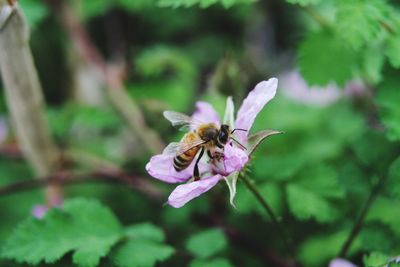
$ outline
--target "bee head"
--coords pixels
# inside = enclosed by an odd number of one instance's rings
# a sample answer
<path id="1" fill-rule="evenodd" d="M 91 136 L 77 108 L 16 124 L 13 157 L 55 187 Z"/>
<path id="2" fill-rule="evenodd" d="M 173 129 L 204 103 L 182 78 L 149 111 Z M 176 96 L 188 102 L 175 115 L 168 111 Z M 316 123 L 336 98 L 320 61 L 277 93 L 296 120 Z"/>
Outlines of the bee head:
<path id="1" fill-rule="evenodd" d="M 230 132 L 229 125 L 223 124 L 222 124 L 218 135 L 218 139 L 219 143 L 223 144 L 224 145 L 228 142 L 230 134 Z"/>

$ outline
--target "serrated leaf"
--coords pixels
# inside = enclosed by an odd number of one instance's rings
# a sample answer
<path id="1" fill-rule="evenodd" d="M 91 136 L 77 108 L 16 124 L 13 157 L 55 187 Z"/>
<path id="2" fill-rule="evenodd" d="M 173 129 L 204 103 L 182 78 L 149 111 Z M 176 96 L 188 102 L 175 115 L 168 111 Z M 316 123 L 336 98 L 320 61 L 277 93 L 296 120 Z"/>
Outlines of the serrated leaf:
<path id="1" fill-rule="evenodd" d="M 158 227 L 150 223 L 143 223 L 139 224 L 136 224 L 125 228 L 125 232 L 128 238 L 135 240 L 144 239 L 150 240 L 158 242 L 162 242 L 166 239 L 165 238 L 163 231 Z"/>
<path id="2" fill-rule="evenodd" d="M 338 34 L 354 48 L 358 49 L 365 44 L 373 40 L 378 36 L 382 29 L 380 22 L 385 19 L 388 7 L 385 1 L 377 0 L 341 0 L 337 2 L 336 20 L 335 27 Z"/>
<path id="3" fill-rule="evenodd" d="M 366 221 L 370 222 L 373 221 L 377 221 L 382 223 L 388 226 L 391 230 L 394 233 L 398 236 L 400 236 L 400 227 L 399 229 L 400 221 L 400 201 L 383 197 L 378 197 L 373 204 L 367 216 Z"/>
<path id="4" fill-rule="evenodd" d="M 155 241 L 143 239 L 141 240 L 130 240 L 123 244 L 118 247 L 112 257 L 113 262 L 119 267 L 150 267 L 154 266 L 157 262 L 166 260 L 174 253 L 174 249 L 167 245 Z"/>
<path id="5" fill-rule="evenodd" d="M 285 0 L 289 3 L 294 4 L 298 4 L 302 6 L 313 5 L 315 5 L 321 2 L 321 0 Z"/>
<path id="6" fill-rule="evenodd" d="M 301 172 L 301 177 L 295 181 L 296 185 L 300 185 L 302 187 L 315 193 L 320 196 L 327 198 L 340 199 L 344 197 L 344 191 L 343 187 L 339 183 L 338 176 L 334 168 L 323 164 L 313 165 L 313 168 L 307 168 Z"/>
<path id="7" fill-rule="evenodd" d="M 190 237 L 186 244 L 186 248 L 194 255 L 200 258 L 207 258 L 214 255 L 224 249 L 227 245 L 227 241 L 224 234 L 222 230 L 218 229 L 209 229 L 211 230 L 204 231 L 198 234 L 194 235 Z"/>
<path id="8" fill-rule="evenodd" d="M 389 38 L 388 41 L 386 48 L 385 53 L 391 65 L 396 68 L 400 68 L 400 34 L 396 34 L 398 35 L 394 35 Z"/>
<path id="9" fill-rule="evenodd" d="M 29 218 L 16 227 L 13 233 L 6 242 L 1 251 L 1 257 L 7 259 L 12 259 L 22 263 L 37 264 L 42 261 L 49 263 L 53 263 L 70 251 L 74 251 L 73 256 L 73 262 L 80 266 L 88 267 L 95 266 L 99 263 L 101 257 L 105 256 L 113 245 L 122 237 L 122 228 L 118 221 L 109 209 L 96 202 L 98 201 L 82 199 L 73 199 L 65 202 L 63 209 L 53 209 L 48 212 L 43 219 L 39 220 L 33 218 Z"/>
<path id="10" fill-rule="evenodd" d="M 191 262 L 189 266 L 192 267 L 233 267 L 233 266 L 227 259 L 221 258 L 215 258 L 217 259 L 208 260 L 196 259 Z"/>
<path id="11" fill-rule="evenodd" d="M 385 266 L 388 262 L 390 258 L 388 256 L 378 252 L 373 252 L 368 255 L 364 255 L 363 260 L 365 267 L 380 267 Z"/>
<path id="12" fill-rule="evenodd" d="M 289 207 L 291 211 L 298 219 L 305 220 L 309 219 L 314 218 L 321 223 L 328 222 L 332 221 L 336 219 L 338 215 L 337 209 L 330 204 L 326 199 L 320 196 L 315 193 L 295 184 L 289 184 L 287 187 L 287 195 Z"/>
<path id="13" fill-rule="evenodd" d="M 400 199 L 400 157 L 398 157 L 391 165 L 389 169 L 388 175 L 387 186 L 389 193 L 393 196 L 399 199 Z"/>
<path id="14" fill-rule="evenodd" d="M 357 56 L 351 48 L 347 46 L 332 33 L 327 31 L 319 31 L 321 32 L 310 33 L 300 45 L 298 52 L 298 64 L 300 72 L 307 82 L 312 85 L 326 85 L 331 82 L 335 82 L 340 86 L 342 86 L 353 77 L 353 72 L 357 65 Z"/>
<path id="15" fill-rule="evenodd" d="M 247 149 L 248 151 L 248 155 L 251 156 L 260 144 L 268 137 L 273 135 L 282 134 L 283 132 L 275 130 L 263 130 L 249 136 L 248 141 L 248 145 Z"/>
<path id="16" fill-rule="evenodd" d="M 348 231 L 337 231 L 333 233 L 323 233 L 322 235 L 316 236 L 311 237 L 304 242 L 300 247 L 299 252 L 299 258 L 305 266 L 325 266 L 324 263 L 329 260 L 335 257 L 348 236 Z M 353 243 L 349 255 L 360 249 L 360 243 L 359 238 L 356 238 Z"/>
<path id="17" fill-rule="evenodd" d="M 382 48 L 381 46 L 377 44 L 377 45 L 370 46 L 366 49 L 364 53 L 363 68 L 366 75 L 369 80 L 374 83 L 379 83 L 382 79 L 382 72 L 385 61 L 385 58 L 383 53 L 382 52 Z"/>
<path id="18" fill-rule="evenodd" d="M 389 73 L 385 78 L 383 83 L 379 86 L 377 95 L 376 100 L 381 110 L 379 110 L 382 123 L 383 123 L 387 131 L 387 136 L 389 140 L 400 140 L 400 124 L 398 123 L 400 120 L 400 105 L 397 103 L 400 103 L 400 96 L 399 92 L 400 84 L 400 76 L 396 73 Z"/>

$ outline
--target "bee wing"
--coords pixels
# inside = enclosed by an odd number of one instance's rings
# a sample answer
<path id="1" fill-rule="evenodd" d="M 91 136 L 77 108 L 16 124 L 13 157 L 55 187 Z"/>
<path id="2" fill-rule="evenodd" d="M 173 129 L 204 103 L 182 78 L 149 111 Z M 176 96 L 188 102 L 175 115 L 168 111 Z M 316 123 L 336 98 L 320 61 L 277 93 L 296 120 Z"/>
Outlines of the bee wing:
<path id="1" fill-rule="evenodd" d="M 163 150 L 163 154 L 169 155 L 173 154 L 174 155 L 180 155 L 191 149 L 195 147 L 203 144 L 207 142 L 199 138 L 190 142 L 185 143 L 183 142 L 179 142 L 181 143 L 175 142 L 171 143 Z"/>
<path id="2" fill-rule="evenodd" d="M 182 113 L 177 112 L 173 111 L 164 111 L 163 116 L 169 121 L 170 121 L 173 126 L 178 128 L 181 130 L 185 130 L 190 129 L 190 126 L 198 127 L 201 123 L 192 119 L 192 118 Z"/>

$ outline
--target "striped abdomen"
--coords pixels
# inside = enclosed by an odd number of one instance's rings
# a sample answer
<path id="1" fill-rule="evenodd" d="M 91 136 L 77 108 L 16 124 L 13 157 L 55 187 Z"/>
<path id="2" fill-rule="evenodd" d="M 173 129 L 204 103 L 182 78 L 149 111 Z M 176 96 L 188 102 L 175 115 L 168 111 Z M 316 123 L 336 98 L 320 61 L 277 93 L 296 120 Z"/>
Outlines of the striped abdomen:
<path id="1" fill-rule="evenodd" d="M 185 152 L 174 157 L 173 162 L 174 169 L 179 172 L 187 168 L 191 163 L 197 154 L 201 146 L 196 146 L 186 151 Z M 198 138 L 195 133 L 189 133 L 185 135 L 181 141 L 183 143 L 190 143 L 194 140 Z"/>

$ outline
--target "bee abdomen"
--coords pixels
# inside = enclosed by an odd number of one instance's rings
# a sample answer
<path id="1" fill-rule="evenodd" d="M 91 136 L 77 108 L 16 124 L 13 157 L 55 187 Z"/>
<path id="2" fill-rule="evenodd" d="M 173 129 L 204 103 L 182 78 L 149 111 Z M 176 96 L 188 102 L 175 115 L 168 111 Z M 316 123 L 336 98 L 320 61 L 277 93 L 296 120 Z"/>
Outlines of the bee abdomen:
<path id="1" fill-rule="evenodd" d="M 174 157 L 173 164 L 175 170 L 179 172 L 185 169 L 190 165 L 197 153 L 198 149 L 199 148 L 195 147 L 191 149 L 180 155 L 176 155 L 178 156 Z"/>

